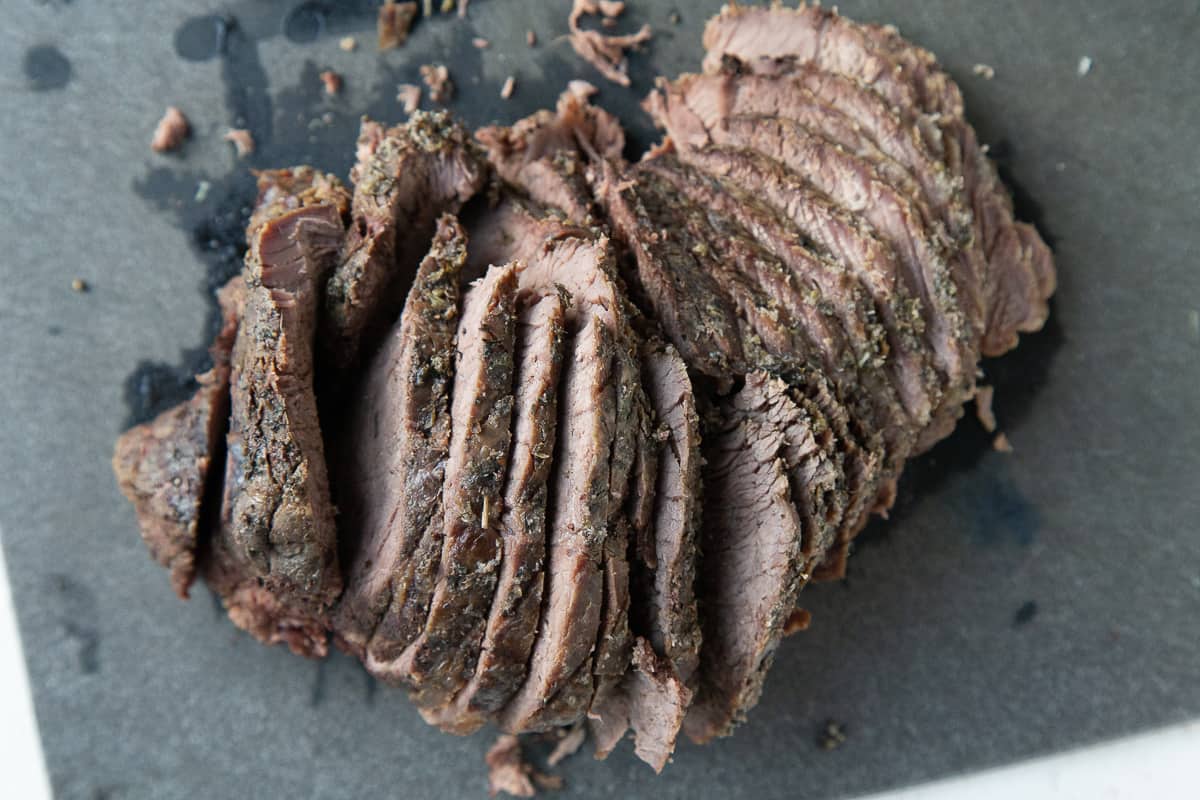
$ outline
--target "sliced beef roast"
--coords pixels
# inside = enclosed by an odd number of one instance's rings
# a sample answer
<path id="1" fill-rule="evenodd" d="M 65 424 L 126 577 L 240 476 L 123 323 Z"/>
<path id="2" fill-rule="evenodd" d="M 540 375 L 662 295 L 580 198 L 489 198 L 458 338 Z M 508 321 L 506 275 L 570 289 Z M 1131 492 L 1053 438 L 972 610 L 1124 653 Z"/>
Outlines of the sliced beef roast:
<path id="1" fill-rule="evenodd" d="M 671 754 L 692 694 L 687 685 L 698 664 L 701 639 L 694 592 L 697 532 L 701 507 L 699 428 L 691 384 L 682 361 L 672 347 L 655 340 L 642 347 L 642 380 L 661 428 L 656 461 L 658 479 L 651 511 L 652 519 L 634 545 L 631 585 L 631 629 L 639 634 L 633 650 L 634 669 L 626 674 L 620 685 L 593 714 L 590 722 L 599 758 L 606 757 L 632 727 L 636 754 L 659 771 Z"/>
<path id="2" fill-rule="evenodd" d="M 625 178 L 614 164 L 604 163 L 598 170 L 594 188 L 609 217 L 616 237 L 633 256 L 637 274 L 628 276 L 632 285 L 665 329 L 689 366 L 714 379 L 721 385 L 728 385 L 731 376 L 746 372 L 747 355 L 743 351 L 743 333 L 737 310 L 714 278 L 699 260 L 700 254 L 691 252 L 674 232 L 660 227 L 656 220 L 663 209 L 648 207 L 636 181 Z"/>
<path id="3" fill-rule="evenodd" d="M 305 167 L 259 173 L 260 201 L 252 219 L 245 271 L 246 295 L 231 364 L 231 409 L 222 510 L 205 578 L 223 598 L 233 620 L 266 642 L 285 641 L 295 650 L 307 654 L 324 653 L 324 615 L 341 590 L 333 507 L 330 501 L 323 444 L 313 388 L 313 347 L 321 287 L 332 265 L 344 231 L 342 218 L 348 199 L 338 180 Z"/>
<path id="4" fill-rule="evenodd" d="M 483 641 L 481 652 L 473 677 L 449 706 L 424 713 L 427 720 L 455 733 L 467 733 L 483 725 L 490 715 L 500 710 L 523 681 L 535 637 L 543 597 L 549 489 L 552 481 L 557 428 L 558 391 L 564 353 L 564 319 L 566 299 L 551 287 L 548 294 L 527 292 L 522 295 L 517 341 L 512 448 L 500 522 L 502 553 L 500 574 Z"/>
<path id="5" fill-rule="evenodd" d="M 607 459 L 613 438 L 616 398 L 612 384 L 613 346 L 608 329 L 596 313 L 578 316 L 578 329 L 572 340 L 559 409 L 559 434 L 555 458 L 557 472 L 551 494 L 550 537 L 542 615 L 526 680 L 500 716 L 500 727 L 512 733 L 547 729 L 579 720 L 586 712 L 593 689 L 591 666 L 602 611 L 603 555 L 609 499 Z"/>
<path id="6" fill-rule="evenodd" d="M 442 488 L 450 441 L 450 398 L 454 379 L 455 337 L 459 321 L 459 279 L 466 257 L 466 236 L 455 219 L 447 214 L 440 219 L 431 250 L 419 267 L 401 319 L 368 366 L 360 390 L 354 395 L 342 486 L 343 552 L 349 565 L 348 581 L 334 620 L 336 637 L 345 648 L 362 657 L 370 650 L 372 664 L 386 665 L 397 659 L 423 626 L 436 559 L 432 564 L 414 558 L 423 542 L 440 542 L 443 519 Z M 421 612 L 404 614 L 410 606 Z"/>
<path id="7" fill-rule="evenodd" d="M 816 5 L 796 9 L 727 7 L 705 27 L 705 72 L 720 72 L 731 58 L 755 73 L 776 75 L 792 71 L 798 65 L 813 65 L 826 72 L 842 74 L 874 89 L 899 110 L 925 112 L 913 118 L 925 137 L 943 152 L 952 175 L 963 177 L 965 190 L 975 217 L 975 235 L 989 262 L 981 291 L 988 324 L 983 342 L 984 355 L 997 355 L 1015 345 L 1017 332 L 1040 329 L 1047 315 L 1046 300 L 1055 288 L 1051 253 L 1032 227 L 1014 221 L 1011 201 L 963 115 L 963 103 L 957 87 L 939 68 L 931 55 L 903 40 L 893 29 L 860 25 Z"/>
<path id="8" fill-rule="evenodd" d="M 390 678 L 400 678 L 412 687 L 413 698 L 420 708 L 435 708 L 450 701 L 474 671 L 498 577 L 501 555 L 500 522 L 504 501 L 504 482 L 510 451 L 516 321 L 516 266 L 494 267 L 464 296 L 462 318 L 457 337 L 457 356 L 451 409 L 451 438 L 442 491 L 444 522 L 440 560 L 425 626 L 395 664 Z"/>
<path id="9" fill-rule="evenodd" d="M 358 161 L 351 174 L 355 185 L 350 230 L 326 287 L 322 339 L 324 353 L 330 366 L 347 369 L 369 355 L 397 319 L 419 261 L 428 250 L 436 219 L 444 212 L 453 213 L 482 188 L 487 172 L 467 130 L 446 112 L 415 112 L 407 123 L 384 130 L 380 124 L 365 120 L 359 142 Z"/>
<path id="10" fill-rule="evenodd" d="M 939 376 L 931 362 L 931 354 L 923 339 L 925 328 L 915 276 L 902 266 L 894 250 L 868 223 L 852 215 L 811 186 L 770 159 L 748 150 L 711 147 L 686 153 L 684 159 L 704 171 L 740 187 L 745 193 L 755 193 L 776 207 L 822 250 L 855 269 L 869 288 L 890 341 L 892 358 L 897 362 L 895 389 L 902 399 L 914 430 L 924 429 L 941 400 L 944 376 Z M 944 343 L 944 350 L 953 349 L 953 343 Z"/>
<path id="11" fill-rule="evenodd" d="M 699 576 L 697 586 L 703 631 L 697 694 L 684 722 L 685 733 L 698 744 L 729 733 L 759 698 L 762 684 L 801 584 L 802 558 L 802 524 L 791 494 L 783 454 L 786 447 L 783 434 L 768 423 L 735 417 L 706 432 L 704 451 L 706 462 L 704 477 L 705 509 L 700 545 Z"/>
<path id="12" fill-rule="evenodd" d="M 118 439 L 112 463 L 121 492 L 133 503 L 143 540 L 154 559 L 169 570 L 172 587 L 181 598 L 187 598 L 196 573 L 197 550 L 206 525 L 211 523 L 211 509 L 204 508 L 219 480 L 219 467 L 229 415 L 229 379 L 231 355 L 245 293 L 244 279 L 237 275 L 218 294 L 224 322 L 210 350 L 214 367 L 196 378 L 200 386 L 192 398 L 164 412 L 151 421 L 130 429 Z"/>

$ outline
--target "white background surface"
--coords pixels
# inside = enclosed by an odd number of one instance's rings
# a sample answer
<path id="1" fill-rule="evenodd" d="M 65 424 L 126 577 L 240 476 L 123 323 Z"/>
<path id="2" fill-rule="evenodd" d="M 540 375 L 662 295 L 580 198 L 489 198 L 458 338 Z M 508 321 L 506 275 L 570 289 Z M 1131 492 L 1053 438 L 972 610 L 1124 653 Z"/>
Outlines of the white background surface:
<path id="1" fill-rule="evenodd" d="M 1200 797 L 1200 720 L 1188 724 L 1094 747 L 969 776 L 873 796 L 870 800 L 1012 800 L 1106 800 L 1112 798 L 1139 800 L 1143 798 L 1193 800 Z M 4 776 L 2 797 L 17 800 L 42 800 L 50 797 L 9 586 L 3 552 L 0 548 L 0 775 Z"/>

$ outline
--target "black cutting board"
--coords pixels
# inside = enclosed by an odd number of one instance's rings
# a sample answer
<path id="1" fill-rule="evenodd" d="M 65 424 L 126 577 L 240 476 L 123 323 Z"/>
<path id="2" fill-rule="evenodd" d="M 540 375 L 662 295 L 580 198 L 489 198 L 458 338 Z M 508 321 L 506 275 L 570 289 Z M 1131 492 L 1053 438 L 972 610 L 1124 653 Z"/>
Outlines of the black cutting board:
<path id="1" fill-rule="evenodd" d="M 360 114 L 398 120 L 395 84 L 416 79 L 418 64 L 445 61 L 459 88 L 451 107 L 473 124 L 508 122 L 551 102 L 569 78 L 587 78 L 603 88 L 598 100 L 630 124 L 635 152 L 653 136 L 636 106 L 655 75 L 699 68 L 701 25 L 718 4 L 633 1 L 628 25 L 649 21 L 657 33 L 646 53 L 632 57 L 633 89 L 606 84 L 561 41 L 568 3 L 475 1 L 466 22 L 447 16 L 419 26 L 403 50 L 375 52 L 371 3 L 170 2 L 105 4 L 96 0 L 10 0 L 0 32 L 0 375 L 0 524 L 53 787 L 67 798 L 483 796 L 486 735 L 456 740 L 424 726 L 401 693 L 376 686 L 345 656 L 314 664 L 257 644 L 235 631 L 203 588 L 181 604 L 145 553 L 107 466 L 113 439 L 127 422 L 178 396 L 212 322 L 211 289 L 236 262 L 238 212 L 250 195 L 246 168 L 308 162 L 345 174 Z M 1193 2 L 909 3 L 843 2 L 852 17 L 891 23 L 938 54 L 963 86 L 970 115 L 1016 193 L 1020 215 L 1037 222 L 1058 253 L 1060 286 L 1049 325 L 1011 356 L 984 365 L 1013 454 L 998 454 L 974 419 L 964 418 L 955 437 L 910 466 L 891 522 L 872 525 L 852 562 L 848 581 L 805 591 L 814 627 L 783 645 L 760 705 L 735 737 L 702 749 L 685 744 L 657 780 L 625 747 L 603 764 L 582 753 L 562 767 L 571 797 L 840 797 L 1009 762 L 1200 716 L 1200 241 L 1200 6 Z M 166 104 L 180 105 L 196 132 L 178 156 L 152 155 L 148 139 Z M 243 125 L 259 140 L 256 154 L 238 162 L 220 134 Z M 827 718 L 843 724 L 847 741 L 829 753 L 815 741 Z M 317 74 L 329 67 L 346 76 L 343 95 L 325 98 Z M 212 18 L 227 13 L 221 56 Z M 510 73 L 518 86 L 508 102 L 497 91 Z M 343 35 L 358 36 L 357 52 L 338 49 Z M 972 72 L 977 62 L 995 68 L 990 82 Z"/>

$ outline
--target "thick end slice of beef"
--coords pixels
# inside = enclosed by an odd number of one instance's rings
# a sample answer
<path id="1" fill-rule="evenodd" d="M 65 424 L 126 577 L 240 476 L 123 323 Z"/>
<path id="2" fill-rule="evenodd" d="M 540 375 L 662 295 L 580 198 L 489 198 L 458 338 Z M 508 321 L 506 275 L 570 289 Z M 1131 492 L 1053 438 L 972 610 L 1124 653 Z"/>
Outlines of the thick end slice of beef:
<path id="1" fill-rule="evenodd" d="M 801 582 L 802 523 L 792 499 L 782 454 L 786 446 L 783 435 L 766 424 L 743 418 L 710 433 L 705 440 L 705 503 L 698 585 L 704 639 L 696 696 L 683 725 L 688 737 L 699 744 L 729 733 L 759 698 L 762 684 L 782 634 L 783 624 L 793 608 Z"/>
<path id="2" fill-rule="evenodd" d="M 400 320 L 370 364 L 352 407 L 353 418 L 346 444 L 345 473 L 340 476 L 343 552 L 349 565 L 347 586 L 334 617 L 335 634 L 343 647 L 362 657 L 370 650 L 374 661 L 385 664 L 398 657 L 421 629 L 429 595 L 417 602 L 421 615 L 403 613 L 418 577 L 428 571 L 414 556 L 422 542 L 441 538 L 443 472 L 450 445 L 450 399 L 454 378 L 455 338 L 459 321 L 459 281 L 467 250 L 465 233 L 451 215 L 441 217 L 430 251 L 421 264 Z"/>
<path id="3" fill-rule="evenodd" d="M 457 355 L 451 408 L 451 437 L 442 492 L 444 521 L 440 559 L 424 628 L 395 663 L 395 672 L 387 677 L 400 678 L 411 687 L 413 700 L 422 708 L 435 708 L 447 704 L 475 670 L 502 560 L 500 526 L 504 503 L 504 481 L 510 451 L 516 323 L 516 265 L 494 268 L 464 295 L 462 319 L 457 336 Z M 368 659 L 368 667 L 381 667 Z"/>
<path id="4" fill-rule="evenodd" d="M 487 172 L 483 160 L 467 130 L 446 112 L 415 112 L 407 123 L 384 130 L 378 124 L 365 120 L 359 142 L 359 161 L 352 171 L 355 187 L 348 235 L 326 287 L 322 340 L 328 364 L 345 369 L 370 356 L 380 340 L 397 320 L 418 263 L 428 250 L 435 222 L 442 213 L 454 213 L 483 187 Z"/>
<path id="5" fill-rule="evenodd" d="M 333 508 L 330 500 L 323 444 L 313 388 L 313 345 L 321 287 L 332 265 L 344 231 L 341 217 L 346 195 L 336 180 L 306 168 L 259 173 L 260 198 L 244 272 L 247 289 L 231 364 L 231 410 L 221 518 L 206 579 L 224 599 L 233 620 L 266 641 L 284 640 L 306 654 L 324 652 L 323 622 L 326 610 L 341 591 Z M 275 632 L 304 629 L 303 636 Z"/>
<path id="6" fill-rule="evenodd" d="M 424 713 L 426 720 L 454 733 L 468 733 L 483 725 L 490 715 L 500 710 L 524 680 L 538 625 L 545 578 L 548 500 L 556 439 L 559 382 L 564 354 L 564 297 L 552 290 L 549 294 L 525 294 L 518 324 L 512 448 L 500 523 L 502 556 L 499 578 L 474 676 L 449 706 Z"/>
<path id="7" fill-rule="evenodd" d="M 550 500 L 550 532 L 546 585 L 539 627 L 525 683 L 499 716 L 500 728 L 513 733 L 547 729 L 576 721 L 586 713 L 594 689 L 591 667 L 603 602 L 603 555 L 609 504 L 608 459 L 614 430 L 616 397 L 612 384 L 613 344 L 608 329 L 596 314 L 579 317 L 579 327 L 572 343 L 559 406 L 559 438 L 555 456 L 556 472 Z"/>
<path id="8" fill-rule="evenodd" d="M 212 523 L 212 489 L 219 484 L 220 466 L 229 414 L 229 364 L 245 292 L 244 280 L 237 275 L 218 293 L 223 319 L 222 327 L 210 350 L 214 367 L 196 378 L 200 386 L 192 398 L 158 415 L 155 419 L 126 431 L 117 441 L 112 464 L 121 492 L 133 503 L 142 537 L 154 560 L 169 570 L 171 584 L 177 595 L 186 600 L 197 569 L 197 550 L 206 525 Z"/>

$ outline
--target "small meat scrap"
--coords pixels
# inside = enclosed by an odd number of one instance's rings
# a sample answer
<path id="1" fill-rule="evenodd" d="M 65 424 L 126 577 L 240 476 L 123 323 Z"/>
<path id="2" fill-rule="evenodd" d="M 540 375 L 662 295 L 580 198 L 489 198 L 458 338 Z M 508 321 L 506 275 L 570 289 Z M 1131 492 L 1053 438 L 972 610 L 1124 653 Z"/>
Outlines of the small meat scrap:
<path id="1" fill-rule="evenodd" d="M 421 98 L 422 90 L 418 85 L 405 83 L 407 84 L 400 84 L 398 88 L 397 100 L 402 104 L 406 113 L 411 114 L 419 108 Z"/>
<path id="2" fill-rule="evenodd" d="M 586 728 L 582 723 L 578 723 L 563 735 L 547 758 L 547 763 L 551 766 L 555 766 L 562 761 L 576 753 L 582 746 L 586 740 L 587 732 Z"/>
<path id="3" fill-rule="evenodd" d="M 973 73 L 977 76 L 982 78 L 985 80 L 992 80 L 995 76 L 995 69 L 987 64 L 978 63 L 973 66 Z"/>
<path id="4" fill-rule="evenodd" d="M 805 609 L 799 608 L 793 610 L 785 623 L 783 632 L 785 636 L 790 636 L 806 630 L 810 627 L 812 617 L 810 612 Z"/>
<path id="5" fill-rule="evenodd" d="M 157 126 L 151 144 L 152 149 L 157 152 L 167 152 L 176 150 L 190 134 L 190 125 L 188 119 L 177 107 L 169 106 Z"/>
<path id="6" fill-rule="evenodd" d="M 994 388 L 990 386 L 979 386 L 976 390 L 975 398 L 976 416 L 981 424 L 988 433 L 994 433 L 997 428 L 996 418 L 993 410 Z"/>
<path id="7" fill-rule="evenodd" d="M 532 30 L 527 30 L 526 34 L 526 38 L 527 46 L 532 47 L 536 46 L 537 42 L 537 37 L 536 33 Z"/>
<path id="8" fill-rule="evenodd" d="M 252 135 L 248 129 L 231 129 L 223 137 L 224 141 L 230 142 L 234 145 L 237 157 L 241 158 L 254 152 L 255 148 L 255 142 Z"/>
<path id="9" fill-rule="evenodd" d="M 89 291 L 89 286 L 86 281 L 80 278 L 74 278 L 71 282 L 71 290 L 77 293 L 85 293 Z"/>
<path id="10" fill-rule="evenodd" d="M 343 85 L 343 80 L 340 74 L 331 70 L 327 70 L 320 73 L 320 79 L 322 80 L 326 94 L 331 95 L 336 95 L 340 93 Z"/>
<path id="11" fill-rule="evenodd" d="M 501 98 L 505 99 L 509 99 L 512 95 L 515 89 L 515 77 L 510 75 L 506 80 L 501 89 L 500 94 Z"/>
<path id="12" fill-rule="evenodd" d="M 357 48 L 357 41 L 355 37 L 351 36 L 341 37 L 339 41 L 339 48 L 346 52 L 354 52 Z"/>
<path id="13" fill-rule="evenodd" d="M 481 37 L 476 37 L 472 39 L 472 44 L 475 48 L 480 49 L 486 49 L 490 46 L 490 42 L 488 39 Z"/>
<path id="14" fill-rule="evenodd" d="M 412 25 L 417 13 L 417 4 L 413 2 L 395 2 L 395 0 L 386 0 L 385 4 L 379 8 L 377 21 L 378 49 L 381 51 L 398 48 L 406 42 Z"/>
<path id="15" fill-rule="evenodd" d="M 420 67 L 419 71 L 423 81 L 429 89 L 431 100 L 436 103 L 446 103 L 453 94 L 454 87 L 449 75 L 448 68 L 441 64 L 427 64 Z"/>
<path id="16" fill-rule="evenodd" d="M 644 25 L 637 33 L 625 35 L 611 35 L 581 28 L 579 23 L 582 16 L 600 14 L 609 19 L 613 18 L 610 13 L 618 4 L 606 3 L 601 0 L 576 0 L 568 19 L 569 34 L 568 38 L 575 52 L 608 79 L 623 86 L 629 86 L 627 50 L 638 46 L 651 39 L 652 33 L 649 25 Z"/>
<path id="17" fill-rule="evenodd" d="M 535 797 L 536 790 L 532 780 L 533 768 L 524 759 L 517 736 L 505 734 L 500 736 L 486 754 L 485 759 L 488 769 L 489 796 L 494 797 L 503 792 L 514 797 Z"/>
<path id="18" fill-rule="evenodd" d="M 1013 452 L 1013 447 L 1005 434 L 1002 432 L 997 434 L 993 440 L 992 446 L 995 451 L 1001 453 L 1008 454 Z"/>

